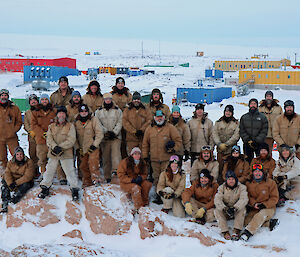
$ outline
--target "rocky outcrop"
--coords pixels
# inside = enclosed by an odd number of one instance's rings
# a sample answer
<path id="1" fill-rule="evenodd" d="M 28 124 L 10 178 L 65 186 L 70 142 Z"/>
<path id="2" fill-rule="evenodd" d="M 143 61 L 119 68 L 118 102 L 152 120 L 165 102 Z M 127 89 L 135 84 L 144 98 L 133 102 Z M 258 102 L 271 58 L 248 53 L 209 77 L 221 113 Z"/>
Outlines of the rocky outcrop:
<path id="1" fill-rule="evenodd" d="M 78 225 L 80 223 L 82 216 L 81 210 L 75 205 L 78 205 L 70 201 L 67 201 L 66 204 L 66 208 L 67 208 L 65 216 L 65 220 L 71 224 L 74 225 L 74 224 Z"/>
<path id="2" fill-rule="evenodd" d="M 192 237 L 197 238 L 200 242 L 202 244 L 206 246 L 211 246 L 216 244 L 216 242 L 222 242 L 213 239 L 208 236 L 204 236 L 203 232 L 210 233 L 206 228 L 197 224 L 186 222 L 186 220 L 176 218 L 159 211 L 155 211 L 148 208 L 142 208 L 139 213 L 139 217 L 138 224 L 140 231 L 140 237 L 143 239 L 156 236 L 163 235 L 173 236 Z"/>
<path id="3" fill-rule="evenodd" d="M 86 210 L 85 213 L 87 219 L 90 223 L 90 227 L 93 232 L 97 234 L 101 233 L 109 235 L 120 235 L 128 232 L 131 226 L 133 219 L 131 212 L 131 210 L 133 207 L 128 199 L 124 193 L 120 191 L 119 186 L 106 184 L 99 187 L 90 187 L 86 188 L 83 197 L 83 201 Z"/>
<path id="4" fill-rule="evenodd" d="M 81 231 L 76 229 L 73 230 L 69 232 L 64 234 L 63 236 L 65 237 L 74 238 L 78 238 L 82 240 L 83 240 Z"/>

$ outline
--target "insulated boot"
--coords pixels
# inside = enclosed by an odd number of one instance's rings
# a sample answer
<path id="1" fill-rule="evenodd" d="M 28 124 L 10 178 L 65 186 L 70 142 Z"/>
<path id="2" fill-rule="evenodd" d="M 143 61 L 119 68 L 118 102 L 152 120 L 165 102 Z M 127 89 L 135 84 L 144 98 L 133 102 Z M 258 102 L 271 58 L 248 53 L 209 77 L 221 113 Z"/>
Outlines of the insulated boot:
<path id="1" fill-rule="evenodd" d="M 114 184 L 119 185 L 120 183 L 118 176 L 116 171 L 113 171 L 112 173 L 111 184 Z"/>
<path id="2" fill-rule="evenodd" d="M 73 201 L 78 201 L 79 199 L 79 188 L 71 188 L 72 198 Z"/>
<path id="3" fill-rule="evenodd" d="M 2 202 L 2 207 L 0 211 L 0 213 L 7 213 L 8 211 L 8 202 L 6 201 L 4 202 Z"/>
<path id="4" fill-rule="evenodd" d="M 244 241 L 248 241 L 248 240 L 252 235 L 246 228 L 242 234 L 241 233 L 240 239 L 242 239 Z"/>
<path id="5" fill-rule="evenodd" d="M 22 191 L 21 193 L 18 189 L 18 191 L 14 193 L 11 199 L 11 202 L 15 204 L 19 202 L 23 196 Z"/>
<path id="6" fill-rule="evenodd" d="M 278 224 L 279 226 L 279 220 L 277 219 L 270 219 L 269 223 L 269 227 L 270 231 L 273 231 Z"/>
<path id="7" fill-rule="evenodd" d="M 51 189 L 43 185 L 40 186 L 42 190 L 38 195 L 38 197 L 43 199 L 47 196 L 49 195 L 49 189 Z"/>

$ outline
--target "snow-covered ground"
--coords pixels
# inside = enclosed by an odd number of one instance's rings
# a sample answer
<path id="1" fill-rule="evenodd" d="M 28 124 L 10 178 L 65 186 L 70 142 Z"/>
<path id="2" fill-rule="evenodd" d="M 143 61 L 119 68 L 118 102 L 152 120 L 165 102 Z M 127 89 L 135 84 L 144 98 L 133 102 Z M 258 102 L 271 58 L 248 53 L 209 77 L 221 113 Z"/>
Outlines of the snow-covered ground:
<path id="1" fill-rule="evenodd" d="M 212 47 L 206 49 L 211 55 L 200 58 L 195 56 L 196 47 L 190 48 L 186 51 L 181 51 L 184 47 L 173 44 L 169 50 L 166 46 L 159 57 L 153 43 L 145 52 L 145 58 L 141 58 L 141 54 L 138 43 L 129 41 L 117 46 L 116 42 L 109 48 L 109 41 L 98 45 L 94 42 L 90 45 L 88 40 L 76 41 L 73 46 L 70 40 L 64 39 L 64 43 L 60 46 L 58 37 L 51 40 L 44 38 L 37 38 L 37 42 L 43 42 L 42 46 L 26 37 L 22 46 L 22 36 L 16 36 L 6 35 L 7 41 L 0 40 L 0 55 L 4 57 L 8 55 L 12 56 L 18 53 L 31 56 L 58 57 L 66 56 L 77 59 L 77 67 L 82 70 L 92 67 L 110 65 L 141 67 L 146 64 L 167 63 L 178 63 L 190 62 L 190 68 L 179 67 L 169 68 L 146 68 L 150 70 L 155 70 L 155 74 L 129 78 L 125 76 L 126 85 L 132 92 L 136 90 L 149 94 L 154 87 L 160 88 L 164 95 L 164 101 L 171 107 L 172 98 L 176 93 L 176 88 L 182 86 L 191 86 L 204 76 L 204 68 L 211 67 L 216 58 L 228 57 L 228 52 L 236 54 L 232 56 L 248 57 L 259 49 L 255 49 L 251 52 L 241 47 L 234 52 L 233 48 L 223 47 L 229 51 L 221 55 L 219 47 L 215 46 L 215 52 L 220 54 L 216 56 L 213 52 Z M 280 224 L 276 230 L 269 232 L 266 228 L 262 228 L 248 243 L 252 245 L 275 245 L 288 250 L 279 253 L 263 249 L 246 248 L 244 242 L 228 242 L 209 247 L 202 246 L 197 239 L 165 236 L 142 240 L 139 237 L 138 224 L 134 221 L 129 233 L 121 236 L 96 235 L 91 232 L 84 232 L 84 226 L 88 226 L 87 221 L 83 221 L 80 225 L 83 232 L 84 239 L 87 243 L 96 244 L 100 243 L 107 248 L 126 252 L 128 256 L 166 256 L 170 257 L 181 256 L 287 256 L 299 256 L 300 224 L 300 201 L 289 201 L 286 206 L 277 210 L 275 217 L 280 220 Z M 30 224 L 22 225 L 22 231 L 1 227 L 0 242 L 0 249 L 9 250 L 24 243 L 39 244 L 74 243 L 77 239 L 67 239 L 63 242 L 51 236 L 51 230 L 58 227 L 48 226 L 44 228 L 37 228 Z M 261 100 L 264 96 L 265 90 L 256 90 L 247 96 L 230 98 L 219 103 L 215 103 L 205 106 L 209 118 L 214 122 L 222 116 L 225 105 L 231 104 L 235 107 L 234 116 L 239 119 L 248 109 L 246 105 L 251 97 Z M 40 96 L 41 92 L 35 92 L 30 85 L 23 85 L 23 73 L 2 73 L 0 77 L 0 87 L 9 89 L 11 97 L 23 98 L 34 92 Z M 274 91 L 274 96 L 282 106 L 285 100 L 290 99 L 295 102 L 296 110 L 300 110 L 300 91 Z M 75 77 L 69 76 L 70 86 L 84 94 L 89 81 L 83 76 Z M 97 76 L 101 86 L 102 93 L 110 91 L 115 82 L 116 76 L 104 74 Z M 26 132 L 22 128 L 19 133 L 20 143 L 27 151 L 28 147 Z M 194 107 L 184 106 L 181 110 L 183 117 L 189 119 L 192 115 Z M 99 56 L 85 56 L 84 52 L 94 48 L 103 54 Z M 208 226 L 216 239 L 222 239 L 217 228 Z M 274 56 L 279 57 L 279 53 L 284 54 L 289 51 L 285 49 L 274 49 Z M 58 88 L 54 84 L 48 93 L 50 94 Z M 295 213 L 287 213 L 288 208 L 294 209 Z M 274 151 L 274 158 L 278 159 L 278 153 Z M 177 218 L 169 217 L 176 224 Z M 70 226 L 70 224 L 60 224 L 60 226 Z M 33 42 L 33 47 L 28 43 Z M 160 207 L 152 205 L 156 209 Z M 3 40 L 4 35 L 0 35 Z"/>

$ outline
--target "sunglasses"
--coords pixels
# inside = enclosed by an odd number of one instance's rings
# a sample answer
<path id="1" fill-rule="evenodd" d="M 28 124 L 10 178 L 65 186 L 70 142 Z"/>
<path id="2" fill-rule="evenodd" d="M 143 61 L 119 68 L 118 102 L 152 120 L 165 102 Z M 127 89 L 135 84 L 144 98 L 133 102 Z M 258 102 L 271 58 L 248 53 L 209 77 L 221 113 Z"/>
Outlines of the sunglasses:
<path id="1" fill-rule="evenodd" d="M 258 170 L 256 169 L 261 170 L 263 169 L 263 168 L 262 164 L 255 164 L 252 166 L 252 170 Z"/>
<path id="2" fill-rule="evenodd" d="M 201 150 L 203 151 L 206 150 L 211 151 L 212 150 L 211 146 L 207 145 L 203 145 L 205 146 L 202 146 Z"/>

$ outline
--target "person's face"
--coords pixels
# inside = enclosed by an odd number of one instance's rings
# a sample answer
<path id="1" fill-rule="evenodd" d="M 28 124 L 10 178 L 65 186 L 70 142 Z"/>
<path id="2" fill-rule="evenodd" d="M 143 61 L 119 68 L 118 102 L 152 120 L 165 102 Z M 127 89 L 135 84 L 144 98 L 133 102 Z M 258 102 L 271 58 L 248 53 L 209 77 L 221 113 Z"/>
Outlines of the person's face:
<path id="1" fill-rule="evenodd" d="M 234 186 L 236 182 L 234 178 L 232 177 L 229 177 L 226 181 L 228 186 L 229 185 L 231 187 L 233 187 Z"/>
<path id="2" fill-rule="evenodd" d="M 209 180 L 208 178 L 204 176 L 205 177 L 200 177 L 200 182 L 203 186 L 204 185 L 208 184 Z"/>
<path id="3" fill-rule="evenodd" d="M 238 156 L 239 158 L 240 153 L 235 151 L 233 153 L 232 151 L 232 156 L 237 158 Z"/>
<path id="4" fill-rule="evenodd" d="M 135 106 L 139 106 L 141 103 L 142 102 L 138 99 L 136 99 L 132 101 L 133 105 Z"/>
<path id="5" fill-rule="evenodd" d="M 88 111 L 84 110 L 81 110 L 80 113 L 79 113 L 81 117 L 87 117 L 88 115 Z"/>
<path id="6" fill-rule="evenodd" d="M 135 160 L 140 160 L 141 156 L 141 153 L 136 151 L 136 152 L 133 153 L 132 156 L 134 159 Z"/>
<path id="7" fill-rule="evenodd" d="M 172 116 L 175 118 L 179 118 L 180 117 L 180 113 L 176 111 L 172 113 Z"/>
<path id="8" fill-rule="evenodd" d="M 124 88 L 125 84 L 122 82 L 118 82 L 116 85 L 119 90 L 122 90 Z"/>
<path id="9" fill-rule="evenodd" d="M 178 163 L 172 162 L 170 166 L 172 171 L 176 171 L 178 167 Z"/>
<path id="10" fill-rule="evenodd" d="M 68 85 L 69 84 L 65 81 L 61 81 L 60 83 L 59 81 L 59 86 L 61 90 L 63 90 L 67 89 Z"/>
<path id="11" fill-rule="evenodd" d="M 285 112 L 288 114 L 292 114 L 294 111 L 294 107 L 292 106 L 286 106 L 285 108 Z"/>
<path id="12" fill-rule="evenodd" d="M 8 101 L 9 97 L 7 94 L 3 93 L 3 95 L 2 93 L 0 97 L 1 101 L 2 102 L 4 103 Z"/>
<path id="13" fill-rule="evenodd" d="M 163 116 L 155 116 L 155 118 L 154 118 L 157 123 L 160 123 L 164 121 L 165 117 Z"/>
<path id="14" fill-rule="evenodd" d="M 73 101 L 73 103 L 78 104 L 80 102 L 81 98 L 79 95 L 74 95 L 72 99 Z"/>
<path id="15" fill-rule="evenodd" d="M 38 101 L 35 99 L 31 99 L 29 103 L 31 107 L 32 106 L 37 106 L 38 105 Z"/>
<path id="16" fill-rule="evenodd" d="M 57 113 L 58 122 L 61 123 L 65 122 L 66 118 L 66 113 L 64 112 L 61 112 Z"/>
<path id="17" fill-rule="evenodd" d="M 232 113 L 229 111 L 225 111 L 225 117 L 229 118 L 230 117 L 232 116 Z"/>
<path id="18" fill-rule="evenodd" d="M 202 109 L 197 109 L 196 112 L 197 117 L 199 117 L 203 116 L 204 110 Z"/>
<path id="19" fill-rule="evenodd" d="M 49 102 L 48 98 L 41 98 L 41 100 L 40 101 L 43 106 L 47 106 L 49 103 Z"/>
<path id="20" fill-rule="evenodd" d="M 285 159 L 289 158 L 290 155 L 290 151 L 289 151 L 285 149 L 282 151 L 282 155 Z"/>
<path id="21" fill-rule="evenodd" d="M 272 96 L 270 95 L 266 95 L 265 99 L 268 100 L 273 100 Z"/>
<path id="22" fill-rule="evenodd" d="M 110 104 L 112 102 L 112 98 L 105 98 L 104 101 L 106 104 Z"/>
<path id="23" fill-rule="evenodd" d="M 255 101 L 252 101 L 249 106 L 250 109 L 257 109 L 257 105 Z"/>
<path id="24" fill-rule="evenodd" d="M 266 158 L 268 155 L 268 151 L 265 149 L 261 149 L 260 151 L 260 155 L 262 158 Z"/>
<path id="25" fill-rule="evenodd" d="M 253 171 L 253 175 L 255 179 L 259 179 L 262 178 L 263 174 L 263 172 L 262 171 L 257 169 L 258 170 L 255 170 Z"/>
<path id="26" fill-rule="evenodd" d="M 210 152 L 209 151 L 206 151 L 202 152 L 202 158 L 205 160 L 209 160 L 210 158 Z"/>
<path id="27" fill-rule="evenodd" d="M 23 152 L 17 152 L 16 155 L 16 160 L 21 161 L 24 159 L 24 155 Z"/>
<path id="28" fill-rule="evenodd" d="M 158 101 L 160 98 L 160 94 L 158 92 L 154 92 L 156 93 L 153 93 L 153 99 L 154 101 Z"/>
<path id="29" fill-rule="evenodd" d="M 92 93 L 96 93 L 98 89 L 99 88 L 95 85 L 91 85 L 93 86 L 90 86 L 90 89 Z"/>

